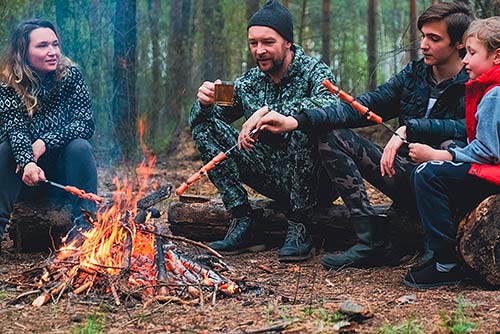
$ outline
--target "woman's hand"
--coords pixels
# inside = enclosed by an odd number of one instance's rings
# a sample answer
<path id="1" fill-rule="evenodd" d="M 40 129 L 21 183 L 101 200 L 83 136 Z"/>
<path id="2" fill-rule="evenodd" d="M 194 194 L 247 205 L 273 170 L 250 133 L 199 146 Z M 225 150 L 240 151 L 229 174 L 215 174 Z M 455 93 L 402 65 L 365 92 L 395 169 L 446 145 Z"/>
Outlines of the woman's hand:
<path id="1" fill-rule="evenodd" d="M 404 144 L 403 140 L 399 136 L 393 135 L 384 148 L 380 163 L 380 167 L 381 175 L 384 176 L 386 175 L 390 177 L 394 176 L 396 172 L 394 168 L 394 161 L 398 151 L 400 147 Z M 395 131 L 403 138 L 406 138 L 406 126 L 402 126 Z"/>
<path id="2" fill-rule="evenodd" d="M 44 172 L 36 163 L 32 162 L 29 162 L 24 168 L 23 177 L 22 175 L 22 180 L 26 185 L 30 186 L 34 186 L 41 182 L 45 181 L 46 179 Z"/>
<path id="3" fill-rule="evenodd" d="M 32 144 L 32 148 L 34 156 L 35 162 L 38 162 L 39 158 L 46 152 L 46 146 L 44 141 L 40 139 L 38 139 Z"/>
<path id="4" fill-rule="evenodd" d="M 264 106 L 253 113 L 251 117 L 244 123 L 243 122 L 242 128 L 238 137 L 238 148 L 241 149 L 251 150 L 253 147 L 256 141 L 255 139 L 249 136 L 250 132 L 255 129 L 258 123 L 262 117 L 269 113 L 269 110 L 267 106 Z"/>
<path id="5" fill-rule="evenodd" d="M 290 116 L 285 116 L 281 114 L 274 111 L 271 111 L 260 119 L 256 126 L 259 130 L 259 132 L 265 130 L 275 134 L 287 132 L 295 130 L 298 126 L 298 122 L 294 117 Z"/>
<path id="6" fill-rule="evenodd" d="M 415 162 L 420 163 L 432 160 L 446 160 L 451 161 L 453 157 L 451 153 L 446 150 L 437 150 L 427 145 L 418 143 L 413 143 L 409 145 L 409 157 Z"/>

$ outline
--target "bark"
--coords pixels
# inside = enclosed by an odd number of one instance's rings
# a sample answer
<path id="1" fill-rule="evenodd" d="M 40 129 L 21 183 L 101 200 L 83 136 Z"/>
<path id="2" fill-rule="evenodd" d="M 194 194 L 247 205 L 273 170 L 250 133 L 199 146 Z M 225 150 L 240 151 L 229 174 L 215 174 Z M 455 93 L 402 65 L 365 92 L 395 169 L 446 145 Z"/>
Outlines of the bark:
<path id="1" fill-rule="evenodd" d="M 246 3 L 246 13 L 247 23 L 253 15 L 259 8 L 259 0 L 247 0 Z M 247 56 L 247 70 L 255 66 L 255 62 L 249 48 L 248 47 Z"/>
<path id="2" fill-rule="evenodd" d="M 220 1 L 216 0 L 203 0 L 202 14 L 203 18 L 203 26 L 202 75 L 203 80 L 213 81 L 216 79 L 226 79 L 228 74 L 226 68 L 226 64 L 229 60 L 230 55 L 226 54 L 226 45 L 224 35 L 224 18 L 222 5 Z"/>
<path id="3" fill-rule="evenodd" d="M 491 285 L 500 286 L 500 218 L 500 195 L 495 195 L 489 197 L 479 204 L 478 207 L 465 217 L 460 223 L 458 231 L 458 247 L 460 256 L 467 265 L 486 282 Z"/>
<path id="4" fill-rule="evenodd" d="M 149 125 L 151 138 L 157 138 L 159 127 L 160 112 L 164 103 L 160 100 L 162 84 L 161 83 L 161 75 L 160 46 L 159 42 L 160 38 L 160 33 L 159 24 L 161 12 L 161 4 L 160 0 L 148 0 L 149 22 L 151 41 L 152 63 L 151 69 L 152 77 L 152 94 L 151 98 L 152 102 L 151 110 L 149 110 Z"/>
<path id="5" fill-rule="evenodd" d="M 9 231 L 10 238 L 14 241 L 14 245 L 17 252 L 25 252 L 25 253 L 46 251 L 50 249 L 55 250 L 60 246 L 62 238 L 72 226 L 70 208 L 69 204 L 65 206 L 49 204 L 45 201 L 27 203 L 21 202 L 16 203 L 13 211 Z"/>
<path id="6" fill-rule="evenodd" d="M 322 29 L 322 61 L 325 62 L 330 67 L 330 0 L 323 0 L 323 7 L 322 14 L 323 12 Z"/>
<path id="7" fill-rule="evenodd" d="M 418 60 L 418 51 L 417 40 L 418 42 L 417 33 L 417 11 L 416 0 L 410 0 L 410 56 L 411 60 Z"/>
<path id="8" fill-rule="evenodd" d="M 368 75 L 369 73 L 368 88 L 370 90 L 374 90 L 377 85 L 377 68 L 376 64 L 377 60 L 376 38 L 377 26 L 376 28 L 377 16 L 377 0 L 368 0 L 368 37 L 367 42 L 368 64 Z"/>
<path id="9" fill-rule="evenodd" d="M 114 133 L 114 137 L 117 141 L 121 160 L 134 160 L 137 140 L 136 136 L 137 130 L 136 85 L 136 45 L 137 41 L 136 12 L 136 0 L 125 0 L 116 2 L 116 8 L 114 24 L 114 73 L 113 77 L 114 91 L 112 102 L 112 121 Z"/>

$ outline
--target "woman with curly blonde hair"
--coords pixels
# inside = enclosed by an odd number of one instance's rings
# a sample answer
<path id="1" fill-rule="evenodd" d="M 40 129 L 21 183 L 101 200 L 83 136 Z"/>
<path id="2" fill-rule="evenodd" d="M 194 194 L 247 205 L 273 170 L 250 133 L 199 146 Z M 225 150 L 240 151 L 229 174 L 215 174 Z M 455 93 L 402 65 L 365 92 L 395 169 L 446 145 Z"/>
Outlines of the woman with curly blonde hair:
<path id="1" fill-rule="evenodd" d="M 70 59 L 61 53 L 59 36 L 55 27 L 51 22 L 37 19 L 23 21 L 12 34 L 10 42 L 0 62 L 0 185 L 0 237 L 8 223 L 14 202 L 21 196 L 26 199 L 32 199 L 44 196 L 60 201 L 67 195 L 56 189 L 52 189 L 44 182 L 48 179 L 75 186 L 89 192 L 97 193 L 97 172 L 91 146 L 88 142 L 95 130 L 89 91 L 81 73 Z M 81 208 L 95 213 L 95 203 L 72 196 L 69 200 L 73 206 L 72 213 L 75 225 L 86 224 L 81 215 Z"/>

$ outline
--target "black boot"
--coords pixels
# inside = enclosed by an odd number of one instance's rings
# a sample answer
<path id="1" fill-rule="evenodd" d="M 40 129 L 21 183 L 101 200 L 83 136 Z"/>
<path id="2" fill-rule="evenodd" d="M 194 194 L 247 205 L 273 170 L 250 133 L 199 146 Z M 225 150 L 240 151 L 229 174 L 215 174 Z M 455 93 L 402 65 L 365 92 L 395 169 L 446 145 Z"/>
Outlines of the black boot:
<path id="1" fill-rule="evenodd" d="M 352 217 L 351 220 L 356 234 L 359 240 L 359 242 L 340 255 L 336 255 L 329 253 L 325 254 L 321 260 L 321 262 L 326 269 L 337 269 L 347 267 L 363 268 L 390 265 L 394 265 L 395 260 L 389 258 L 390 252 L 390 244 L 384 240 L 384 224 L 382 217 L 374 216 L 362 216 L 360 217 Z"/>
<path id="2" fill-rule="evenodd" d="M 279 255 L 279 261 L 284 262 L 294 262 L 303 261 L 311 258 L 314 252 L 313 244 L 311 236 L 307 232 L 305 225 L 301 223 L 296 223 L 288 220 L 288 229 L 286 239 L 284 244 L 280 250 Z"/>
<path id="3" fill-rule="evenodd" d="M 250 252 L 254 252 L 263 251 L 265 248 L 265 244 L 255 239 L 253 231 L 256 227 L 256 222 L 254 218 L 249 216 L 237 218 L 232 218 L 231 224 L 227 233 L 223 240 L 215 241 L 208 244 L 208 246 L 222 254 L 227 255 L 234 255 L 249 251 Z"/>

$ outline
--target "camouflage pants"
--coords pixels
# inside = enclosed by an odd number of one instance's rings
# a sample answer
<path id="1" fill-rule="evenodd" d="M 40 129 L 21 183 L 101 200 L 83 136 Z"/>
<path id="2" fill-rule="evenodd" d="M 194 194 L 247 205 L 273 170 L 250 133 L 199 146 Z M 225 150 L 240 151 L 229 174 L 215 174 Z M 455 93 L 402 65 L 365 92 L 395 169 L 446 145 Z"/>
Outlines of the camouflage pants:
<path id="1" fill-rule="evenodd" d="M 370 203 L 363 180 L 365 179 L 395 202 L 407 208 L 415 210 L 415 202 L 411 184 L 411 174 L 418 164 L 413 162 L 407 157 L 398 154 L 395 159 L 394 166 L 396 173 L 393 177 L 381 176 L 380 169 L 380 161 L 384 149 L 349 129 L 336 129 L 321 138 L 319 146 L 320 157 L 333 185 L 339 193 L 352 216 L 365 216 L 376 215 L 375 211 Z"/>
<path id="2" fill-rule="evenodd" d="M 248 204 L 248 194 L 242 184 L 246 184 L 260 193 L 270 198 L 290 205 L 292 212 L 303 212 L 310 211 L 317 202 L 319 157 L 317 147 L 317 138 L 310 138 L 303 133 L 296 131 L 291 133 L 291 137 L 286 140 L 281 136 L 262 136 L 251 151 L 234 149 L 225 160 L 209 172 L 210 179 L 220 192 L 225 207 L 229 210 L 238 206 Z M 218 119 L 211 119 L 197 125 L 191 131 L 202 160 L 206 163 L 220 152 L 225 151 L 237 143 L 239 131 L 226 123 Z"/>

